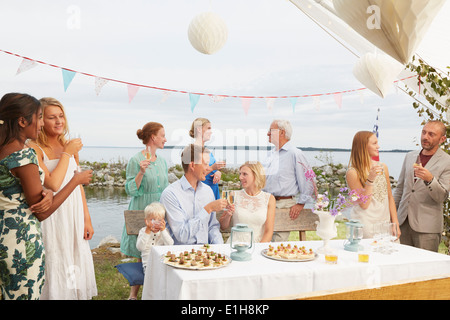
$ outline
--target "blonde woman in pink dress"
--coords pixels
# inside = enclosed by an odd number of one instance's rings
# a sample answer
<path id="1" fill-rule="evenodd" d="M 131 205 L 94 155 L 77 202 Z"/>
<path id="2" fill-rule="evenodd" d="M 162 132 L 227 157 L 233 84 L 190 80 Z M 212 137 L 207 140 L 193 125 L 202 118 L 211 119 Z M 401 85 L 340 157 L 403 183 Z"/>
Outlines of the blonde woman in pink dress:
<path id="1" fill-rule="evenodd" d="M 275 215 L 275 207 L 276 201 L 274 196 L 261 190 L 265 185 L 265 174 L 263 166 L 258 162 L 246 162 L 239 168 L 239 177 L 243 189 L 235 191 L 235 203 L 234 210 L 224 211 L 219 220 L 222 229 L 226 229 L 231 226 L 241 223 L 246 224 L 252 229 L 255 242 L 270 242 L 272 238 L 273 234 Z"/>

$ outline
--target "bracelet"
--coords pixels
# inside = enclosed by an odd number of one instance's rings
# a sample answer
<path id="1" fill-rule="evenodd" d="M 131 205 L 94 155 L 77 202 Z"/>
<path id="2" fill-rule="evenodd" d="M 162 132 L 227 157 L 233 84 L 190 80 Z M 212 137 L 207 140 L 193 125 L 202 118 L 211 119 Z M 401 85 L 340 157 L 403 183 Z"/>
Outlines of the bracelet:
<path id="1" fill-rule="evenodd" d="M 62 154 L 64 154 L 70 157 L 72 156 L 72 155 L 66 152 L 62 152 Z"/>
<path id="2" fill-rule="evenodd" d="M 372 181 L 368 179 L 367 178 L 367 182 L 370 182 L 368 183 L 373 184 L 375 182 L 373 181 Z"/>

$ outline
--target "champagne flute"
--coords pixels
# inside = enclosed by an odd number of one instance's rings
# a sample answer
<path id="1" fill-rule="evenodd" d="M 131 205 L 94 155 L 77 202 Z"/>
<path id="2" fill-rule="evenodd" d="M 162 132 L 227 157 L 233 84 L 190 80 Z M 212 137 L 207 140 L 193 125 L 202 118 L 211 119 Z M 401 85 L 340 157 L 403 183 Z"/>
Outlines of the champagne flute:
<path id="1" fill-rule="evenodd" d="M 152 156 L 151 151 L 151 150 L 150 146 L 146 146 L 145 155 L 146 159 L 149 160 L 150 160 Z"/>
<path id="2" fill-rule="evenodd" d="M 70 135 L 70 140 L 75 139 L 81 139 L 81 134 L 79 132 L 75 132 L 71 134 Z M 80 165 L 77 165 L 77 172 L 81 172 L 82 170 Z"/>
<path id="3" fill-rule="evenodd" d="M 233 205 L 235 200 L 235 195 L 234 193 L 236 192 L 232 191 L 228 191 L 228 195 L 227 199 L 230 204 Z"/>
<path id="4" fill-rule="evenodd" d="M 223 187 L 222 190 L 222 199 L 228 199 L 228 191 L 226 187 Z"/>

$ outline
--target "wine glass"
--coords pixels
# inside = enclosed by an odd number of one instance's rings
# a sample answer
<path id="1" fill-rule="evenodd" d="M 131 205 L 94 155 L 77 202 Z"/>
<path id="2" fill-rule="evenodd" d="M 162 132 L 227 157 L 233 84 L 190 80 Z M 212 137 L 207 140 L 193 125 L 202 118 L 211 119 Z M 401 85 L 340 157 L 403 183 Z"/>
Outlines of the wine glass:
<path id="1" fill-rule="evenodd" d="M 373 223 L 372 229 L 373 227 L 373 237 L 375 244 L 376 242 L 374 250 L 375 252 L 379 252 L 381 248 L 381 223 L 379 222 L 374 224 Z"/>
<path id="2" fill-rule="evenodd" d="M 225 187 L 223 187 L 222 190 L 222 199 L 228 199 L 228 189 Z"/>
<path id="3" fill-rule="evenodd" d="M 152 156 L 151 151 L 151 150 L 150 146 L 146 146 L 145 152 L 145 156 L 147 160 L 150 160 Z"/>
<path id="4" fill-rule="evenodd" d="M 388 227 L 389 235 L 388 237 L 389 241 L 389 253 L 397 251 L 398 250 L 394 249 L 394 242 L 397 241 L 398 237 L 398 224 L 396 223 L 388 223 Z"/>
<path id="5" fill-rule="evenodd" d="M 235 200 L 235 192 L 233 191 L 228 191 L 228 195 L 227 199 L 230 204 L 233 205 Z"/>
<path id="6" fill-rule="evenodd" d="M 69 135 L 70 140 L 75 139 L 81 139 L 81 134 L 78 132 L 74 132 Z M 81 172 L 82 170 L 80 165 L 77 165 L 77 172 Z"/>

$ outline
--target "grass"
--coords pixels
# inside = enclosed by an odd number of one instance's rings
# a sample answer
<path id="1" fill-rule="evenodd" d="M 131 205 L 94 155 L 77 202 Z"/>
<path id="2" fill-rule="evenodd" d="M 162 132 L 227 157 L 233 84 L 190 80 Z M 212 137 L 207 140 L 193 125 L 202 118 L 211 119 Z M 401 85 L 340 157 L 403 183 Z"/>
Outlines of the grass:
<path id="1" fill-rule="evenodd" d="M 129 298 L 130 288 L 128 281 L 119 273 L 115 267 L 118 264 L 123 263 L 121 255 L 119 253 L 115 254 L 110 253 L 107 249 L 101 248 L 92 250 L 97 253 L 93 255 L 94 259 L 96 277 L 98 292 L 98 296 L 94 297 L 94 300 L 125 300 Z M 337 227 L 338 235 L 335 239 L 346 239 L 346 229 L 345 222 L 341 221 L 337 221 L 338 225 Z M 315 231 L 307 231 L 306 236 L 307 240 L 321 240 L 321 238 L 317 236 Z M 298 232 L 291 232 L 289 239 L 291 241 L 299 241 L 299 236 Z M 442 241 L 439 248 L 439 253 L 446 254 L 446 248 Z M 141 299 L 142 286 L 139 291 L 138 298 Z M 137 262 L 133 260 L 129 262 Z"/>

